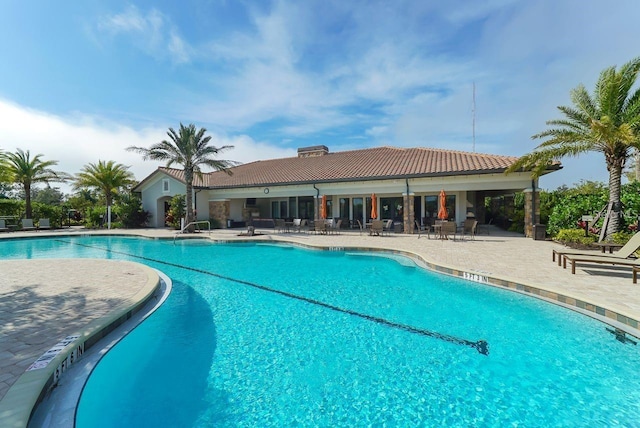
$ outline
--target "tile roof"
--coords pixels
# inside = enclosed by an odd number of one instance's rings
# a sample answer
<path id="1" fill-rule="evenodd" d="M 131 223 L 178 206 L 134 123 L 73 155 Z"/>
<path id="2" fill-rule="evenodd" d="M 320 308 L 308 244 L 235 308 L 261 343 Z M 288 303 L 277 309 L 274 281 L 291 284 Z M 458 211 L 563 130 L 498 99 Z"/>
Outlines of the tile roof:
<path id="1" fill-rule="evenodd" d="M 394 178 L 500 173 L 516 161 L 517 157 L 482 154 L 441 149 L 421 148 L 379 147 L 331 153 L 314 157 L 292 157 L 252 162 L 234 167 L 232 176 L 220 171 L 203 174 L 202 179 L 195 177 L 194 186 L 213 188 L 226 188 L 260 186 L 284 184 L 299 184 L 344 181 L 361 181 Z M 160 167 L 160 170 L 184 182 L 183 170 Z M 555 163 L 552 169 L 559 169 L 561 164 Z"/>

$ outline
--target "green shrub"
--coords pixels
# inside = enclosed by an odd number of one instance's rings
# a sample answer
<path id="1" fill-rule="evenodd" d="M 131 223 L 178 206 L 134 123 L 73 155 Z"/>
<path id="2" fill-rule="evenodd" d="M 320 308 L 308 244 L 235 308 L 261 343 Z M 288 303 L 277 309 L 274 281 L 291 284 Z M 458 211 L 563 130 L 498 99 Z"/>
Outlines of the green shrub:
<path id="1" fill-rule="evenodd" d="M 63 210 L 62 207 L 35 202 L 32 205 L 32 215 L 34 220 L 38 221 L 43 218 L 49 218 L 51 227 L 57 228 L 61 227 L 61 222 L 63 214 Z"/>
<path id="2" fill-rule="evenodd" d="M 585 237 L 585 231 L 582 229 L 560 229 L 555 236 L 555 240 L 565 245 L 576 244 L 588 246 L 594 243 L 598 240 L 598 236 L 591 234 Z"/>
<path id="3" fill-rule="evenodd" d="M 622 245 L 626 244 L 633 235 L 635 233 L 625 231 L 621 231 L 611 235 L 610 240 L 612 242 L 618 244 L 622 244 Z"/>
<path id="4" fill-rule="evenodd" d="M 180 229 L 180 224 L 181 218 L 185 217 L 186 213 L 186 208 L 185 195 L 175 195 L 170 202 L 170 207 L 168 212 L 166 221 L 176 230 Z"/>
<path id="5" fill-rule="evenodd" d="M 135 195 L 130 193 L 127 193 L 119 195 L 117 203 L 113 208 L 113 211 L 117 216 L 120 227 L 129 228 L 137 228 L 146 226 L 150 217 L 150 213 L 143 210 L 141 199 Z"/>
<path id="6" fill-rule="evenodd" d="M 0 199 L 0 216 L 10 216 L 20 218 L 25 211 L 25 202 L 21 200 L 11 199 Z"/>

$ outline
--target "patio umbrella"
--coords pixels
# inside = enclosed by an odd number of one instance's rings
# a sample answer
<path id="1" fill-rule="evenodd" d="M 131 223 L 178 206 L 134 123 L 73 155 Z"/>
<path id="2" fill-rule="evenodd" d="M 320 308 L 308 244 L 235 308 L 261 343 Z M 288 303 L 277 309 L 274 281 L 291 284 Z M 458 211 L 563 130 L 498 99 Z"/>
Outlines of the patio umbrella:
<path id="1" fill-rule="evenodd" d="M 326 219 L 327 217 L 327 200 L 326 195 L 323 195 L 321 201 L 320 212 L 320 216 L 322 219 Z"/>
<path id="2" fill-rule="evenodd" d="M 439 203 L 438 218 L 442 220 L 446 220 L 448 217 L 448 213 L 446 207 L 446 194 L 444 190 L 442 190 L 439 195 Z"/>
<path id="3" fill-rule="evenodd" d="M 377 219 L 377 199 L 375 194 L 374 192 L 371 196 L 372 205 L 371 212 L 371 218 L 373 219 Z"/>

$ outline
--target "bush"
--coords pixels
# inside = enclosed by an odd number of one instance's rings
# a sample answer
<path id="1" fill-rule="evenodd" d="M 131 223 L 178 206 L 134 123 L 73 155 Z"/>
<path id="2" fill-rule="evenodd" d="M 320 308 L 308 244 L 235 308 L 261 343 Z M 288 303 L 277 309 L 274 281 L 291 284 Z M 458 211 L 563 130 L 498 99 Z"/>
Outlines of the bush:
<path id="1" fill-rule="evenodd" d="M 103 226 L 105 220 L 106 214 L 106 207 L 95 207 L 93 208 L 88 208 L 85 215 L 85 227 L 91 229 L 99 228 Z"/>
<path id="2" fill-rule="evenodd" d="M 117 204 L 113 207 L 113 211 L 117 217 L 119 226 L 126 228 L 133 228 L 146 227 L 150 217 L 150 213 L 143 210 L 141 199 L 135 195 L 130 193 L 126 193 L 119 196 Z"/>
<path id="3" fill-rule="evenodd" d="M 172 227 L 177 230 L 180 229 L 180 223 L 181 219 L 185 216 L 186 212 L 186 208 L 185 195 L 175 195 L 170 202 L 170 206 L 166 221 Z"/>
<path id="4" fill-rule="evenodd" d="M 560 229 L 555 236 L 555 240 L 565 245 L 572 246 L 589 246 L 595 243 L 598 239 L 597 235 L 590 234 L 586 237 L 583 229 Z"/>
<path id="5" fill-rule="evenodd" d="M 32 215 L 34 220 L 39 220 L 43 218 L 49 218 L 51 227 L 57 228 L 61 227 L 61 223 L 63 215 L 63 211 L 62 207 L 35 202 L 32 205 Z"/>
<path id="6" fill-rule="evenodd" d="M 0 216 L 12 216 L 20 219 L 25 211 L 25 202 L 21 200 L 11 199 L 0 199 Z"/>

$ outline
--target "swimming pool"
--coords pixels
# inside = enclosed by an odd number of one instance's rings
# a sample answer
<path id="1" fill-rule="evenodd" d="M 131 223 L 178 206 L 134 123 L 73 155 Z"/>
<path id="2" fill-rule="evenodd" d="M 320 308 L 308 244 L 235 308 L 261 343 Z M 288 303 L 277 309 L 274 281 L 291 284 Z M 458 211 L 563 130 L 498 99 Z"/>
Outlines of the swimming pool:
<path id="1" fill-rule="evenodd" d="M 213 244 L 201 241 L 159 241 L 129 238 L 76 237 L 2 242 L 2 252 L 17 257 L 84 257 L 126 259 L 141 262 L 164 271 L 173 279 L 174 289 L 166 303 L 103 358 L 86 384 L 77 413 L 77 426 L 335 426 L 387 425 L 392 426 L 503 426 L 507 425 L 536 426 L 634 425 L 640 414 L 640 382 L 636 374 L 639 360 L 637 347 L 617 342 L 601 322 L 526 296 L 424 271 L 405 259 L 375 257 L 365 253 L 328 252 L 264 244 Z M 486 339 L 490 351 L 486 356 L 473 347 L 446 338 L 475 342 Z"/>

